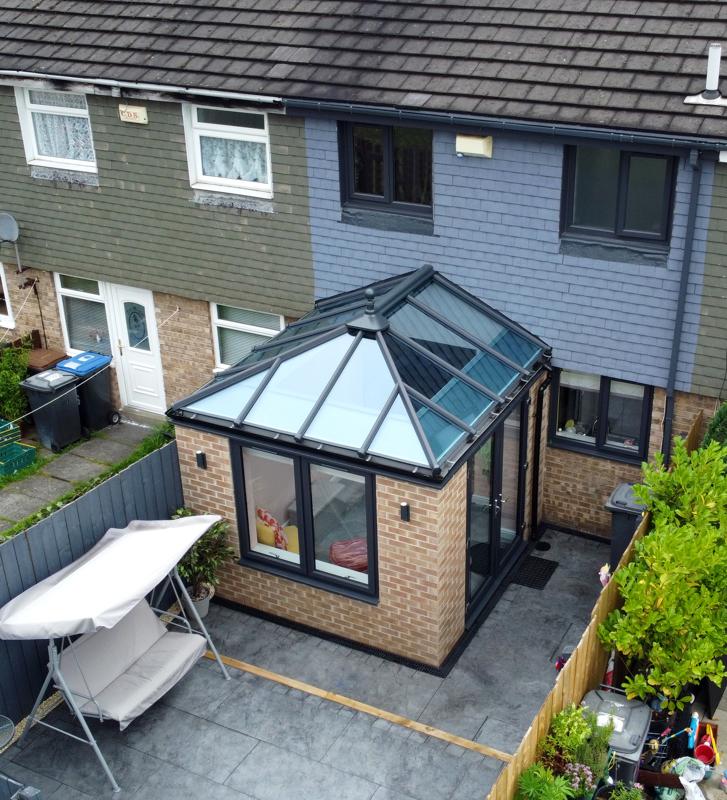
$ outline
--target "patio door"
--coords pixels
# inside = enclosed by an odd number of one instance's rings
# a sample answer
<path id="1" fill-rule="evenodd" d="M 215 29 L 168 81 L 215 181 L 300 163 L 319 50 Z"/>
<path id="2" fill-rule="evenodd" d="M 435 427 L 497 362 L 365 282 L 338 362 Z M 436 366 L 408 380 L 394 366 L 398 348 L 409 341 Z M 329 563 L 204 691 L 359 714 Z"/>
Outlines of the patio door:
<path id="1" fill-rule="evenodd" d="M 526 484 L 525 477 L 527 450 L 527 399 L 501 422 L 495 431 L 488 437 L 470 460 L 468 472 L 468 520 L 466 566 L 466 612 L 468 621 L 474 619 L 484 606 L 506 574 L 523 546 L 524 515 Z"/>
<path id="2" fill-rule="evenodd" d="M 123 404 L 154 413 L 163 413 L 166 409 L 161 360 L 152 292 L 145 289 L 107 284 L 108 310 L 113 319 L 112 329 L 114 334 L 113 345 L 121 396 Z"/>

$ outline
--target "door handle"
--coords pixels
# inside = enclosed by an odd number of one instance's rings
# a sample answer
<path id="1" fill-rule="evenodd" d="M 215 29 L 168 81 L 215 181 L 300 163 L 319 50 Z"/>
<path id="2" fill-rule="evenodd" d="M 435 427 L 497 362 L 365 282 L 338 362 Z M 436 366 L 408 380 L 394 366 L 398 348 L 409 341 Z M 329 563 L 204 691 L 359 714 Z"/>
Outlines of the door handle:
<path id="1" fill-rule="evenodd" d="M 118 347 L 120 356 L 124 355 L 123 354 L 123 347 L 120 337 L 118 340 Z"/>
<path id="2" fill-rule="evenodd" d="M 494 499 L 492 504 L 494 509 L 495 514 L 499 514 L 501 510 L 502 499 L 502 495 L 499 495 Z"/>

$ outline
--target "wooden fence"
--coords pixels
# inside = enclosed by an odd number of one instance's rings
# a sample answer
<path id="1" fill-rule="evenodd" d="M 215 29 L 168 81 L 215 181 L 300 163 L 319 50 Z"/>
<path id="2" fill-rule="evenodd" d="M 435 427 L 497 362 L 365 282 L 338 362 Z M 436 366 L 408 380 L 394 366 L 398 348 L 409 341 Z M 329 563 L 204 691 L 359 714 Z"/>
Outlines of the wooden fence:
<path id="1" fill-rule="evenodd" d="M 579 704 L 586 693 L 600 684 L 607 665 L 608 655 L 601 644 L 598 635 L 598 628 L 612 610 L 618 607 L 620 598 L 616 582 L 612 579 L 602 591 L 593 609 L 590 621 L 568 661 L 558 675 L 555 684 L 526 733 L 512 759 L 503 769 L 488 796 L 488 800 L 513 800 L 516 793 L 519 778 L 523 771 L 536 761 L 538 744 L 548 731 L 553 717 L 571 703 Z M 618 568 L 631 562 L 636 542 L 648 532 L 650 525 L 650 514 L 645 514 L 630 543 L 619 562 Z M 692 424 L 686 440 L 689 452 L 697 448 L 701 440 L 702 415 L 700 411 Z"/>
<path id="2" fill-rule="evenodd" d="M 135 463 L 45 519 L 0 545 L 0 607 L 31 586 L 75 560 L 88 550 L 112 527 L 122 528 L 135 519 L 166 519 L 184 503 L 178 462 L 176 442 L 172 442 Z M 47 658 L 47 643 L 43 641 L 0 641 L 0 712 L 17 723 L 28 714 L 45 677 Z"/>

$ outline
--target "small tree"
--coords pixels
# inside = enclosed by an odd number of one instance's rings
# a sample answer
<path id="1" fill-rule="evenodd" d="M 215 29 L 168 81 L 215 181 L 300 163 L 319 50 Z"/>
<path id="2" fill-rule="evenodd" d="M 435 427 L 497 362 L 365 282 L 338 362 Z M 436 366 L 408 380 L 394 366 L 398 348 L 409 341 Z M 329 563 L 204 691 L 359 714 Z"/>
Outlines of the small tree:
<path id="1" fill-rule="evenodd" d="M 666 471 L 660 458 L 655 465 L 644 465 L 644 482 L 633 491 L 652 513 L 652 531 L 637 543 L 634 560 L 615 574 L 623 600 L 623 607 L 611 613 L 598 631 L 607 648 L 615 648 L 625 657 L 629 676 L 623 684 L 628 696 L 645 700 L 660 696 L 662 705 L 669 710 L 681 709 L 689 699 L 684 689 L 706 677 L 719 684 L 726 675 L 722 657 L 727 651 L 727 476 L 724 465 L 727 458 L 727 447 L 715 443 L 689 454 L 682 440 L 676 440 L 671 471 Z"/>
<path id="2" fill-rule="evenodd" d="M 724 402 L 719 408 L 709 423 L 702 445 L 707 446 L 712 442 L 716 442 L 723 445 L 727 444 L 727 402 Z"/>
<path id="3" fill-rule="evenodd" d="M 0 417 L 7 420 L 13 420 L 23 415 L 28 409 L 27 399 L 20 383 L 26 376 L 28 364 L 29 350 L 26 346 L 9 346 L 0 350 Z"/>

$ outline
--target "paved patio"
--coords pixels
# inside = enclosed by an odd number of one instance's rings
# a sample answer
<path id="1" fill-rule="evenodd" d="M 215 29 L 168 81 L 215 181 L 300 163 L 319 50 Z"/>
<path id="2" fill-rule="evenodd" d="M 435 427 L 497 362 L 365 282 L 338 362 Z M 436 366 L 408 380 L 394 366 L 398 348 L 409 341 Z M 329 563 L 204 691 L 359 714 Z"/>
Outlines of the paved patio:
<path id="1" fill-rule="evenodd" d="M 75 484 L 97 477 L 113 465 L 125 459 L 143 439 L 151 433 L 150 427 L 125 420 L 117 425 L 108 427 L 97 433 L 91 438 L 75 446 L 70 450 L 57 456 L 39 445 L 37 441 L 26 440 L 38 447 L 38 456 L 52 459 L 36 473 L 26 478 L 12 482 L 0 490 L 0 531 L 7 529 L 17 522 L 26 518 L 72 490 Z"/>
<path id="2" fill-rule="evenodd" d="M 156 800 L 211 797 L 228 800 L 482 800 L 499 773 L 502 762 L 234 669 L 232 681 L 224 682 L 214 664 L 205 660 L 178 686 L 122 734 L 113 725 L 92 726 L 124 791 L 114 797 Z M 550 531 L 545 538 L 552 546 L 548 552 L 535 553 L 560 563 L 543 591 L 511 584 L 447 678 L 441 678 L 216 605 L 210 612 L 209 625 L 222 653 L 512 753 L 556 678 L 553 661 L 566 646 L 576 644 L 600 588 L 596 572 L 608 556 L 605 545 Z M 44 729 L 35 729 L 22 750 L 16 745 L 0 757 L 0 771 L 35 785 L 56 800 L 112 797 L 90 748 Z M 60 708 L 51 715 L 57 724 L 72 725 L 66 711 Z"/>

